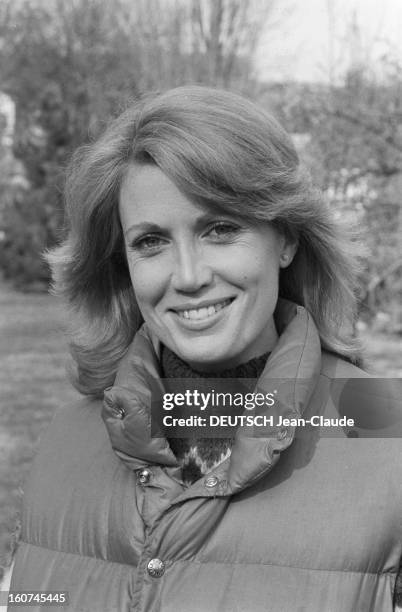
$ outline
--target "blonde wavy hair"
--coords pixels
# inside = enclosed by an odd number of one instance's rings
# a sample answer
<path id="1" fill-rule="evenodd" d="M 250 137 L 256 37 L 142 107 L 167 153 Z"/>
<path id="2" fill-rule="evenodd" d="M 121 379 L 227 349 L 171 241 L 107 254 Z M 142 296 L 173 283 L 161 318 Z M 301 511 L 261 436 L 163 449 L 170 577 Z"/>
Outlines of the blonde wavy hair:
<path id="1" fill-rule="evenodd" d="M 46 255 L 52 269 L 54 292 L 65 299 L 71 310 L 71 352 L 76 366 L 72 382 L 82 394 L 101 396 L 105 388 L 113 384 L 118 364 L 142 322 L 128 272 L 118 211 L 120 185 L 127 169 L 133 163 L 156 164 L 188 198 L 246 218 L 269 223 L 299 243 L 297 252 L 290 266 L 280 271 L 280 295 L 306 307 L 315 320 L 323 347 L 352 361 L 359 358 L 359 346 L 353 334 L 356 300 L 357 257 L 358 245 L 336 221 L 330 209 L 301 166 L 291 139 L 272 117 L 247 99 L 226 91 L 197 86 L 188 86 L 146 96 L 135 102 L 119 117 L 112 121 L 102 136 L 92 144 L 81 147 L 74 155 L 67 172 L 65 195 L 68 236 L 62 244 Z"/>

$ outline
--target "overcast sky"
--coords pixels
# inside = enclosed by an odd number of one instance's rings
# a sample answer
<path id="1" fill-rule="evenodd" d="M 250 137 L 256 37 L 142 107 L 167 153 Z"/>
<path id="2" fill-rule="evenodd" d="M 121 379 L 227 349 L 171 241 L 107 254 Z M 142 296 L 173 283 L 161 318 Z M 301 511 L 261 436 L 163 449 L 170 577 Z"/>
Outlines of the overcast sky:
<path id="1" fill-rule="evenodd" d="M 284 78 L 313 81 L 328 80 L 331 65 L 335 77 L 340 75 L 352 59 L 368 61 L 372 64 L 383 54 L 391 52 L 402 61 L 402 0 L 276 0 L 276 8 L 272 16 L 272 25 L 268 23 L 256 61 L 261 78 Z M 353 22 L 358 26 L 354 28 L 355 35 L 351 35 Z"/>

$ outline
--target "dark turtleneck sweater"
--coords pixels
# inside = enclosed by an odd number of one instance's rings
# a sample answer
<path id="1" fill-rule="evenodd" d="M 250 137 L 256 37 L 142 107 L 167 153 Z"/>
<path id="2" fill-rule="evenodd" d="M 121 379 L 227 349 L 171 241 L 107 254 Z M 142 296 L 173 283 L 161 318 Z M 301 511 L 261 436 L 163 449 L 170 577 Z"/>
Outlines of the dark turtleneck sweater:
<path id="1" fill-rule="evenodd" d="M 191 484 L 213 469 L 230 455 L 233 442 L 233 438 L 168 438 L 169 443 L 172 450 L 182 466 L 182 473 L 183 481 L 187 484 Z M 269 353 L 264 354 L 236 367 L 217 372 L 201 372 L 193 369 L 168 348 L 163 346 L 161 361 L 163 377 L 168 378 L 216 378 L 230 378 L 234 379 L 245 378 L 259 378 L 265 366 Z"/>

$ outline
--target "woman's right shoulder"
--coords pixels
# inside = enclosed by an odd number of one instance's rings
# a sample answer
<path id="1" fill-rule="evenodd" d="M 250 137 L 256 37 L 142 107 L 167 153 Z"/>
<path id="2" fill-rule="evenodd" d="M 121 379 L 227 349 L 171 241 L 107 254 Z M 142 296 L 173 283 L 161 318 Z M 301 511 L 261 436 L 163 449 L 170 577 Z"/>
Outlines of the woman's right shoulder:
<path id="1" fill-rule="evenodd" d="M 32 494 L 36 497 L 36 491 L 47 485 L 59 489 L 59 483 L 67 478 L 71 479 L 74 474 L 79 478 L 94 463 L 113 466 L 118 460 L 111 446 L 110 440 L 101 415 L 102 407 L 102 400 L 83 397 L 70 403 L 60 406 L 56 411 L 48 427 L 41 436 L 38 450 L 34 458 L 30 475 L 26 484 L 25 493 L 28 497 Z"/>
<path id="2" fill-rule="evenodd" d="M 56 410 L 48 426 L 44 431 L 40 439 L 39 451 L 45 446 L 52 446 L 56 444 L 61 448 L 70 446 L 78 448 L 81 438 L 85 437 L 88 441 L 96 439 L 99 435 L 103 434 L 104 427 L 101 415 L 102 405 L 102 400 L 89 397 L 79 397 L 74 401 L 60 405 Z"/>
<path id="3" fill-rule="evenodd" d="M 85 541 L 91 550 L 92 543 L 101 541 L 104 527 L 104 518 L 110 510 L 114 490 L 118 482 L 123 495 L 130 495 L 130 504 L 134 495 L 135 474 L 126 468 L 114 452 L 101 414 L 102 401 L 83 398 L 57 409 L 49 426 L 41 437 L 39 449 L 34 459 L 30 474 L 24 486 L 21 541 L 46 549 L 82 553 L 82 525 L 90 526 L 85 533 Z"/>
<path id="4" fill-rule="evenodd" d="M 96 421 L 101 419 L 102 401 L 101 399 L 90 396 L 82 396 L 77 394 L 77 398 L 71 401 L 64 403 L 57 407 L 49 424 L 49 429 L 62 423 L 66 425 L 71 421 L 72 425 L 78 422 L 92 420 Z"/>

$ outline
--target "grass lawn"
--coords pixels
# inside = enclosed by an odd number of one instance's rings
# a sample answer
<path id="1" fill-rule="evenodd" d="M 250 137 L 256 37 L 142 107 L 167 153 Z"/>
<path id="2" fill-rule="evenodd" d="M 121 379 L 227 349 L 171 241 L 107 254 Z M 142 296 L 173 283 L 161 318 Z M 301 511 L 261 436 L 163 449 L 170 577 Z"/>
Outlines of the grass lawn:
<path id="1" fill-rule="evenodd" d="M 1 284 L 0 289 L 0 384 L 1 391 L 0 402 L 0 581 L 2 572 L 1 568 L 9 564 L 9 555 L 17 522 L 21 499 L 21 488 L 30 466 L 32 458 L 37 448 L 40 434 L 52 415 L 55 408 L 63 402 L 67 402 L 78 395 L 67 381 L 65 375 L 66 345 L 60 330 L 61 310 L 55 299 L 45 295 L 32 295 L 18 294 Z"/>
<path id="2" fill-rule="evenodd" d="M 0 386 L 1 390 L 0 405 L 0 581 L 2 576 L 2 568 L 8 565 L 21 502 L 21 489 L 38 445 L 39 437 L 56 407 L 79 396 L 65 378 L 65 363 L 67 356 L 66 343 L 60 328 L 62 313 L 60 306 L 54 298 L 45 295 L 19 294 L 0 283 Z M 366 332 L 366 338 L 372 372 L 380 376 L 402 376 L 402 347 L 400 339 Z"/>

